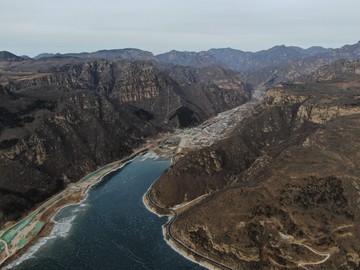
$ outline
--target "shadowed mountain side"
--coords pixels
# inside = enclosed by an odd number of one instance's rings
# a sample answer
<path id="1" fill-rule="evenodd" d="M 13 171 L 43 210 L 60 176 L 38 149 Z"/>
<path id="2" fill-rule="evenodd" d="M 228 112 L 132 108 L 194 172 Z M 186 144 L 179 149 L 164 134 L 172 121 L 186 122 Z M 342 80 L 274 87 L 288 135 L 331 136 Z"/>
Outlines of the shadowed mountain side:
<path id="1" fill-rule="evenodd" d="M 21 57 L 7 51 L 0 51 L 0 61 L 4 61 L 15 62 L 22 61 L 25 59 Z"/>
<path id="2" fill-rule="evenodd" d="M 133 149 L 143 143 L 146 137 L 154 134 L 158 131 L 149 123 L 137 117 L 134 113 L 135 109 L 129 106 L 110 99 L 102 94 L 86 91 L 77 91 L 70 93 L 65 93 L 58 96 L 54 100 L 23 97 L 13 100 L 9 100 L 1 106 L 2 115 L 6 114 L 5 118 L 0 118 L 1 126 L 0 168 L 1 174 L 0 221 L 15 219 L 27 209 L 61 189 L 69 183 L 77 181 L 87 173 L 94 170 L 99 166 L 111 162 L 131 153 Z"/>

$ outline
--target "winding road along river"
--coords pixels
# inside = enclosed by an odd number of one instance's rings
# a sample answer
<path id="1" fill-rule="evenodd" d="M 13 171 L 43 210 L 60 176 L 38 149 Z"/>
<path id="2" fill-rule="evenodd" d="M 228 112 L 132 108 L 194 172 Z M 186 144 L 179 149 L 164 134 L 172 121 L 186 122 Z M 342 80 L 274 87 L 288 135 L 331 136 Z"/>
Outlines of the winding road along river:
<path id="1" fill-rule="evenodd" d="M 90 190 L 88 198 L 79 205 L 75 205 L 64 208 L 54 217 L 55 227 L 50 236 L 42 240 L 28 251 L 24 256 L 17 261 L 18 265 L 13 264 L 8 267 L 15 270 L 25 269 L 43 270 L 62 269 L 92 269 L 96 270 L 117 269 L 133 270 L 138 269 L 160 270 L 164 269 L 181 270 L 205 269 L 184 258 L 169 247 L 163 238 L 161 225 L 167 222 L 167 218 L 160 218 L 148 211 L 142 203 L 142 197 L 148 188 L 169 166 L 171 160 L 160 158 L 155 158 L 148 155 L 138 157 L 121 169 L 108 175 L 102 182 Z"/>

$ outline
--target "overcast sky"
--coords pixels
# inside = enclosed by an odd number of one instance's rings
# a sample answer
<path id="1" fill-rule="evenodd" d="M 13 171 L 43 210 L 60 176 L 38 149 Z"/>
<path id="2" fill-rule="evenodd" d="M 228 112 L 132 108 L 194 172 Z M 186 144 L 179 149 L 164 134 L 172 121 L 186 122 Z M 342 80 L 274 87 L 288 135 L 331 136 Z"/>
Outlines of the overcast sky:
<path id="1" fill-rule="evenodd" d="M 354 44 L 360 40 L 360 0 L 163 0 L 12 0 L 0 0 L 0 50 L 7 50 L 19 55 L 25 54 L 33 56 L 43 52 L 61 53 L 70 52 L 95 51 L 101 49 L 124 48 L 133 47 L 151 51 L 156 54 L 174 49 L 179 50 L 197 51 L 215 48 L 229 47 L 249 51 L 256 51 L 269 48 L 275 45 L 294 45 L 306 48 L 316 44 L 326 47 L 339 47 L 346 44 Z"/>

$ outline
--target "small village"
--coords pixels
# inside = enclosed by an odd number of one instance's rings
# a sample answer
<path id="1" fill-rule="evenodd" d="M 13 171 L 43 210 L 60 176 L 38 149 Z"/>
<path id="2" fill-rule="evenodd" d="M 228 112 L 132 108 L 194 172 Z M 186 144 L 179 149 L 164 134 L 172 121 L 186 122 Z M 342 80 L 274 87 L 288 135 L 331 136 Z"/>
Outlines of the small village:
<path id="1" fill-rule="evenodd" d="M 184 129 L 176 129 L 173 133 L 168 135 L 165 140 L 159 140 L 158 145 L 154 152 L 161 154 L 174 154 L 173 163 L 175 163 L 179 158 L 183 156 L 191 150 L 198 149 L 209 146 L 220 139 L 226 138 L 227 134 L 229 134 L 238 123 L 247 116 L 253 113 L 254 107 L 262 101 L 266 93 L 263 85 L 255 90 L 250 101 L 240 106 L 230 110 L 220 113 L 216 116 L 204 122 L 200 125 L 196 127 Z"/>

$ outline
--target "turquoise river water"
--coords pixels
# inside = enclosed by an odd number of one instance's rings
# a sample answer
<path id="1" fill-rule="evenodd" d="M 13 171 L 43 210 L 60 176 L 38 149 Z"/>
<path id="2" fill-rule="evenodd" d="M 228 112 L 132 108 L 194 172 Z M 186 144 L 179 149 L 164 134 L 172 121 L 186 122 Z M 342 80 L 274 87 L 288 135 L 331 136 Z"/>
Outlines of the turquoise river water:
<path id="1" fill-rule="evenodd" d="M 147 210 L 143 205 L 142 196 L 153 182 L 168 168 L 170 163 L 169 159 L 159 158 L 147 154 L 136 158 L 117 171 L 110 174 L 99 184 L 93 187 L 89 192 L 88 198 L 80 204 L 65 207 L 56 214 L 54 218 L 55 225 L 53 231 L 48 237 L 40 239 L 32 248 L 17 261 L 8 266 L 8 269 L 22 270 L 26 269 L 37 270 L 79 269 L 110 270 L 122 269 L 131 270 L 143 269 L 152 270 L 198 270 L 204 268 L 186 259 L 169 247 L 163 239 L 161 226 L 166 223 L 167 218 L 160 218 Z"/>

